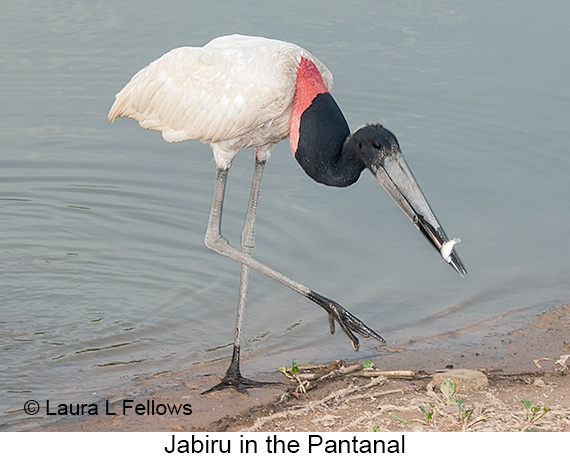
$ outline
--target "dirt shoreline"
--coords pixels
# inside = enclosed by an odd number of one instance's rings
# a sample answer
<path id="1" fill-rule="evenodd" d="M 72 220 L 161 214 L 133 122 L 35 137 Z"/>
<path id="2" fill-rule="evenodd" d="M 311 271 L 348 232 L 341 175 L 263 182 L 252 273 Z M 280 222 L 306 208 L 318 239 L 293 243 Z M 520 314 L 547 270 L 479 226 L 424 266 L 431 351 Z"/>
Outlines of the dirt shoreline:
<path id="1" fill-rule="evenodd" d="M 342 374 L 341 363 L 329 365 L 328 380 L 310 381 L 308 393 L 294 393 L 298 384 L 278 372 L 265 376 L 266 380 L 284 382 L 283 386 L 250 390 L 248 397 L 230 389 L 203 396 L 199 394 L 218 381 L 220 374 L 224 373 L 226 361 L 209 364 L 208 371 L 217 375 L 200 375 L 194 370 L 173 374 L 168 373 L 135 382 L 128 393 L 120 393 L 108 402 L 119 414 L 88 416 L 34 427 L 34 431 L 186 431 L 205 432 L 228 431 L 305 431 L 319 432 L 342 431 L 570 431 L 570 376 L 563 372 L 564 365 L 554 363 L 565 354 L 570 354 L 570 305 L 551 308 L 518 328 L 496 330 L 491 320 L 461 331 L 438 336 L 407 347 L 391 348 L 391 353 L 370 361 L 383 370 L 411 370 L 412 376 L 362 377 L 356 373 Z M 446 397 L 432 382 L 433 374 L 453 368 L 476 370 L 486 375 L 490 386 L 481 389 L 458 391 Z M 121 404 L 125 398 L 134 398 L 132 405 L 189 404 L 193 412 L 189 415 L 136 415 L 131 408 L 128 414 L 120 414 Z M 461 344 L 461 334 L 481 335 L 482 346 L 472 347 Z M 362 365 L 364 360 L 343 365 Z M 540 368 L 533 360 L 547 358 L 539 362 Z"/>

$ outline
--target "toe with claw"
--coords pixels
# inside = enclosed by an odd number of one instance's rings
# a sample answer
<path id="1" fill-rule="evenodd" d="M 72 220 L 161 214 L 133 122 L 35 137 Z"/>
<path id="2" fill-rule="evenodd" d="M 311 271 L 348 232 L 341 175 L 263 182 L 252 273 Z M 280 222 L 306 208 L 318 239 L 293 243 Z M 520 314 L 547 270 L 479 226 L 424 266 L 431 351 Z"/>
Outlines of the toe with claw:
<path id="1" fill-rule="evenodd" d="M 385 344 L 384 338 L 374 331 L 336 302 L 312 291 L 307 297 L 326 310 L 329 315 L 329 322 L 331 334 L 335 332 L 335 321 L 339 324 L 341 328 L 350 339 L 354 350 L 358 350 L 359 346 L 359 341 L 354 332 L 366 338 L 371 337 Z"/>

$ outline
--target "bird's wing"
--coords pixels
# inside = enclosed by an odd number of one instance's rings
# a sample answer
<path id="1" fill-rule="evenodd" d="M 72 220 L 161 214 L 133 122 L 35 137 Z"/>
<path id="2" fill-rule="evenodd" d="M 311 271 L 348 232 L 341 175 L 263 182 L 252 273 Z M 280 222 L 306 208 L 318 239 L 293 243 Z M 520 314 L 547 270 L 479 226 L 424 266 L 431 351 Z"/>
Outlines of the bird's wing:
<path id="1" fill-rule="evenodd" d="M 302 53 L 309 54 L 303 49 L 291 44 L 272 40 L 232 36 L 214 40 L 203 48 L 185 47 L 174 49 L 138 72 L 118 94 L 108 116 L 111 121 L 120 116 L 130 117 L 138 121 L 142 127 L 161 131 L 165 140 L 171 142 L 199 139 L 208 144 L 240 137 L 263 125 L 289 113 L 295 90 L 296 70 Z M 317 61 L 327 75 L 332 86 L 332 77 L 324 65 Z M 235 43 L 240 38 L 261 41 L 245 43 Z"/>

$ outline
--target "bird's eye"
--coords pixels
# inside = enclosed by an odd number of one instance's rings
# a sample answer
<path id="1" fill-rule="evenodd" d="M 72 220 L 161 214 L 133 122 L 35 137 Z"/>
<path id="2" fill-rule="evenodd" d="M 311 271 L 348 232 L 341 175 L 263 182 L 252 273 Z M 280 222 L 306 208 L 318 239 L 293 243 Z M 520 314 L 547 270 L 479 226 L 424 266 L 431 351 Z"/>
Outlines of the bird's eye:
<path id="1" fill-rule="evenodd" d="M 383 146 L 381 143 L 375 142 L 374 144 L 373 142 L 373 147 L 376 149 L 380 150 L 384 147 Z"/>

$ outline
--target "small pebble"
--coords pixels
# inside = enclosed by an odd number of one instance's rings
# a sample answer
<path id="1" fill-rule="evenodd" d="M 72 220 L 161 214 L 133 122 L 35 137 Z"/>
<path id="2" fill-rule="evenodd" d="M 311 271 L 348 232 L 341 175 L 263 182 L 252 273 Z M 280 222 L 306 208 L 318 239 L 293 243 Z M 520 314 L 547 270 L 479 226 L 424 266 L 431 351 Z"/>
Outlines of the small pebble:
<path id="1" fill-rule="evenodd" d="M 478 371 L 465 369 L 456 369 L 441 373 L 436 373 L 433 378 L 433 382 L 437 387 L 444 381 L 449 379 L 454 381 L 456 384 L 458 392 L 464 392 L 472 390 L 478 390 L 489 385 L 487 377 L 482 373 Z"/>

